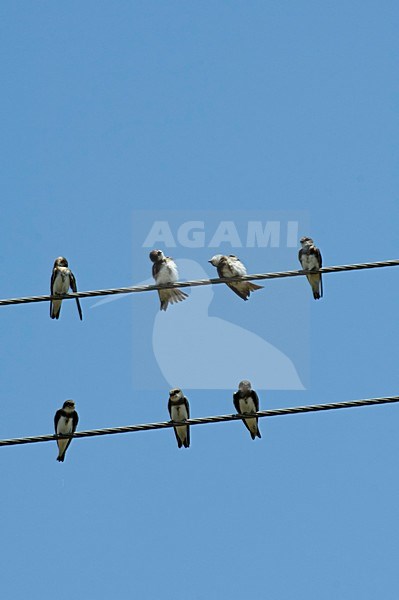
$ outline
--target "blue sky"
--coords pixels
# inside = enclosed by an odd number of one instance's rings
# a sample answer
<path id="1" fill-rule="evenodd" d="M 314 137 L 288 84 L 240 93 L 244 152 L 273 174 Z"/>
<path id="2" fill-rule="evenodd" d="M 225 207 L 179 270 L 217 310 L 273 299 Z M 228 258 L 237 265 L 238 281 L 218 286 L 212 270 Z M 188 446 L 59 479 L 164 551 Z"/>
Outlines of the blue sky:
<path id="1" fill-rule="evenodd" d="M 396 2 L 256 2 L 21 2 L 0 5 L 1 99 L 1 197 L 0 242 L 1 298 L 47 294 L 53 260 L 66 255 L 81 290 L 131 285 L 150 278 L 149 250 L 142 245 L 139 210 L 161 215 L 175 225 L 176 213 L 214 225 L 221 220 L 235 220 L 240 231 L 250 219 L 271 213 L 290 221 L 300 214 L 308 228 L 297 235 L 312 235 L 328 265 L 397 258 L 398 205 L 398 8 Z M 260 420 L 262 439 L 253 442 L 240 422 L 194 427 L 190 450 L 178 450 L 171 430 L 72 441 L 64 464 L 57 463 L 54 443 L 1 448 L 2 592 L 5 598 L 70 598 L 71 592 L 85 598 L 204 599 L 353 600 L 397 600 L 398 447 L 397 422 L 399 407 L 394 405 Z M 162 379 L 153 345 L 166 338 L 154 336 L 159 300 L 151 292 L 93 307 L 95 300 L 83 300 L 84 321 L 80 323 L 74 302 L 64 302 L 59 322 L 49 319 L 47 303 L 3 307 L 0 311 L 2 342 L 0 349 L 2 396 L 1 438 L 52 433 L 54 413 L 68 397 L 76 401 L 81 430 L 167 419 L 168 380 Z M 305 382 L 304 390 L 265 389 L 260 392 L 261 409 L 397 394 L 398 274 L 393 268 L 328 275 L 324 278 L 325 298 L 315 303 L 304 277 L 271 282 L 244 304 L 224 286 L 215 287 L 207 315 L 258 334 L 289 355 Z M 253 272 L 298 268 L 296 248 L 246 248 L 235 250 Z M 192 416 L 232 413 L 232 395 L 240 377 L 224 389 L 189 389 Z M 205 261 L 218 251 L 231 253 L 227 243 L 218 248 L 173 248 L 175 260 L 194 260 L 212 277 L 216 271 Z M 221 335 L 201 346 L 224 371 L 237 349 Z M 196 340 L 187 327 L 184 354 L 194 357 L 181 371 L 185 378 L 199 371 Z M 185 311 L 188 322 L 196 320 L 193 297 L 161 315 L 169 325 Z"/>

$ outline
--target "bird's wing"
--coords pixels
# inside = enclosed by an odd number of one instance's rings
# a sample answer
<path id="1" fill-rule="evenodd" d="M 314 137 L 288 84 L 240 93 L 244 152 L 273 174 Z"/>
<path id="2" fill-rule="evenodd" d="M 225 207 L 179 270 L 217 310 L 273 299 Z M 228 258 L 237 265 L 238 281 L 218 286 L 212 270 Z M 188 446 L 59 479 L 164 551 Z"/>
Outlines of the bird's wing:
<path id="1" fill-rule="evenodd" d="M 259 398 L 257 394 L 253 389 L 251 392 L 251 396 L 254 402 L 256 411 L 257 413 L 259 410 Z"/>
<path id="2" fill-rule="evenodd" d="M 312 252 L 315 256 L 316 257 L 319 264 L 319 268 L 322 268 L 322 258 L 321 253 L 318 247 L 313 247 Z"/>
<path id="3" fill-rule="evenodd" d="M 73 433 L 75 432 L 79 421 L 79 417 L 77 412 L 75 411 L 73 414 L 73 427 L 72 429 Z"/>
<path id="4" fill-rule="evenodd" d="M 53 295 L 53 288 L 56 275 L 57 271 L 56 268 L 53 268 L 50 284 L 50 294 Z M 52 301 L 50 301 L 50 316 L 52 316 Z"/>
<path id="5" fill-rule="evenodd" d="M 240 397 L 239 392 L 235 392 L 233 395 L 233 401 L 235 409 L 238 414 L 241 414 L 240 410 L 239 401 Z"/>
<path id="6" fill-rule="evenodd" d="M 234 283 L 227 283 L 226 285 L 242 299 L 245 301 L 247 301 L 248 300 L 247 293 L 241 291 L 239 287 L 236 286 L 240 284 Z"/>
<path id="7" fill-rule="evenodd" d="M 316 257 L 319 264 L 319 268 L 322 268 L 322 256 L 320 251 L 319 248 L 315 247 L 314 248 L 314 253 Z M 320 297 L 324 296 L 323 295 L 323 286 L 322 275 L 320 272 Z"/>
<path id="8" fill-rule="evenodd" d="M 188 400 L 185 396 L 184 398 L 184 402 L 186 409 L 187 413 L 187 417 L 189 420 L 190 416 L 190 409 Z"/>
<path id="9" fill-rule="evenodd" d="M 222 267 L 219 262 L 216 268 L 217 270 L 217 271 L 219 278 L 223 278 L 225 277 L 223 273 Z"/>
<path id="10" fill-rule="evenodd" d="M 303 251 L 301 248 L 298 253 L 298 259 L 302 267 L 302 257 Z"/>
<path id="11" fill-rule="evenodd" d="M 57 270 L 58 269 L 54 268 L 53 269 L 51 277 L 50 287 L 51 295 L 53 295 L 53 289 L 55 278 L 56 278 Z"/>
<path id="12" fill-rule="evenodd" d="M 62 409 L 58 409 L 60 410 L 57 410 L 54 417 L 54 422 L 55 432 L 57 435 L 57 428 L 58 422 L 63 413 Z"/>
<path id="13" fill-rule="evenodd" d="M 186 434 L 186 447 L 189 447 L 190 445 L 190 427 L 191 426 L 187 425 Z M 185 407 L 186 405 L 187 416 L 188 420 L 190 417 L 190 411 L 188 399 L 185 397 L 184 396 Z"/>
<path id="14" fill-rule="evenodd" d="M 71 270 L 70 272 L 70 286 L 73 292 L 77 293 L 77 286 L 75 277 L 72 272 Z M 75 298 L 79 314 L 80 320 L 82 320 L 83 319 L 81 306 L 79 300 L 79 298 Z"/>

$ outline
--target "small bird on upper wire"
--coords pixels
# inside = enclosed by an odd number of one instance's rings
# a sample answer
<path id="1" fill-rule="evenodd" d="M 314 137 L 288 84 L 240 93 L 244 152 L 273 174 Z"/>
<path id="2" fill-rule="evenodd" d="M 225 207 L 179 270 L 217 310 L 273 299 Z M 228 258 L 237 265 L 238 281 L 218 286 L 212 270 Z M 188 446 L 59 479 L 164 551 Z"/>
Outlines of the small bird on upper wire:
<path id="1" fill-rule="evenodd" d="M 175 388 L 170 391 L 168 405 L 168 409 L 171 421 L 176 422 L 184 421 L 190 418 L 190 412 L 188 399 L 184 395 L 181 389 Z M 179 426 L 174 426 L 174 429 L 177 442 L 179 449 L 183 446 L 187 449 L 190 445 L 190 429 L 189 425 L 183 425 Z"/>
<path id="2" fill-rule="evenodd" d="M 259 411 L 259 399 L 257 393 L 251 388 L 251 384 L 248 380 L 244 380 L 239 383 L 238 391 L 233 394 L 233 400 L 234 406 L 238 414 L 253 414 Z M 251 418 L 243 418 L 243 422 L 249 431 L 253 440 L 257 437 L 261 439 L 261 436 L 258 425 L 258 417 L 253 417 Z"/>
<path id="3" fill-rule="evenodd" d="M 65 295 L 68 293 L 69 288 L 71 288 L 73 292 L 77 292 L 76 279 L 72 272 L 69 268 L 67 259 L 64 257 L 58 257 L 54 263 L 51 279 L 51 285 L 50 287 L 52 296 Z M 50 317 L 53 319 L 59 319 L 62 301 L 63 300 L 50 300 Z M 80 305 L 79 298 L 76 298 L 76 302 L 79 314 L 80 320 L 82 320 L 82 310 Z"/>
<path id="4" fill-rule="evenodd" d="M 308 271 L 322 269 L 322 257 L 319 249 L 314 244 L 313 240 L 309 237 L 302 237 L 300 241 L 302 248 L 299 250 L 298 257 L 303 270 Z M 317 273 L 314 275 L 306 275 L 312 289 L 314 299 L 320 299 L 323 295 L 322 273 Z"/>
<path id="5" fill-rule="evenodd" d="M 178 282 L 179 276 L 177 267 L 172 258 L 166 257 L 161 250 L 152 250 L 149 255 L 151 261 L 154 263 L 152 267 L 152 274 L 157 285 L 172 283 Z M 160 310 L 166 311 L 169 304 L 173 304 L 186 299 L 189 296 L 176 287 L 171 289 L 166 289 L 158 290 L 160 301 Z"/>
<path id="6" fill-rule="evenodd" d="M 78 424 L 79 418 L 75 408 L 75 402 L 72 400 L 68 400 L 63 403 L 63 407 L 56 412 L 54 419 L 55 432 L 57 435 L 64 434 L 71 434 L 75 433 Z M 66 451 L 72 440 L 72 438 L 66 438 L 62 439 L 57 439 L 57 443 L 59 451 L 57 461 L 62 462 L 64 461 Z"/>
<path id="7" fill-rule="evenodd" d="M 238 257 L 231 255 L 227 256 L 218 254 L 212 257 L 208 262 L 217 268 L 217 271 L 220 278 L 225 278 L 241 276 L 246 276 L 247 272 L 245 267 Z M 240 281 L 226 284 L 241 298 L 246 301 L 249 297 L 251 292 L 258 290 L 264 287 L 248 281 L 238 282 Z"/>

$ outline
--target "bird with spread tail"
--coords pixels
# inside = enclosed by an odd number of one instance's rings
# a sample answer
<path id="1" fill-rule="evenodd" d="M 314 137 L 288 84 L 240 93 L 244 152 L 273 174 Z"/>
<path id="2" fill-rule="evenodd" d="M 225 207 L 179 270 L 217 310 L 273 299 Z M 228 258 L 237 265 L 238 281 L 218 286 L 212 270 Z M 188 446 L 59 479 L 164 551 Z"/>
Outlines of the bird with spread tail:
<path id="1" fill-rule="evenodd" d="M 253 414 L 259 411 L 259 399 L 257 393 L 252 389 L 251 384 L 248 380 L 244 380 L 239 383 L 238 391 L 233 394 L 233 400 L 234 406 L 238 414 L 246 415 L 249 414 Z M 258 417 L 246 417 L 242 420 L 249 431 L 253 440 L 257 437 L 262 438 L 258 426 Z"/>
<path id="2" fill-rule="evenodd" d="M 177 267 L 172 258 L 166 257 L 161 250 L 152 250 L 149 255 L 150 259 L 154 264 L 152 266 L 152 274 L 157 285 L 159 285 L 178 282 L 179 277 Z M 169 304 L 173 304 L 184 300 L 189 296 L 177 288 L 172 288 L 170 289 L 162 289 L 158 290 L 160 301 L 160 310 L 166 311 Z"/>
<path id="3" fill-rule="evenodd" d="M 63 403 L 62 409 L 57 410 L 54 419 L 55 432 L 57 435 L 68 434 L 73 434 L 76 430 L 78 424 L 79 418 L 75 408 L 75 402 L 72 400 L 68 400 Z M 62 462 L 64 461 L 66 451 L 72 440 L 72 438 L 63 438 L 57 439 L 57 443 L 59 451 L 57 461 Z"/>
<path id="4" fill-rule="evenodd" d="M 241 276 L 246 276 L 247 272 L 245 267 L 238 257 L 231 255 L 227 256 L 223 255 L 214 255 L 208 262 L 215 266 L 220 278 L 225 278 Z M 249 297 L 251 292 L 264 288 L 249 281 L 239 281 L 226 284 L 241 298 L 246 301 Z"/>
<path id="5" fill-rule="evenodd" d="M 313 240 L 309 237 L 302 237 L 300 241 L 302 248 L 299 250 L 298 257 L 303 270 L 308 271 L 317 270 L 322 268 L 322 257 L 319 249 L 314 244 Z M 317 273 L 315 274 L 307 274 L 306 276 L 312 289 L 314 299 L 320 299 L 323 295 L 322 273 Z"/>
<path id="6" fill-rule="evenodd" d="M 172 422 L 183 422 L 190 418 L 190 413 L 189 404 L 187 399 L 179 388 L 175 388 L 170 391 L 168 405 L 168 411 Z M 190 430 L 189 425 L 181 425 L 174 426 L 175 435 L 179 449 L 183 446 L 187 449 L 190 445 Z"/>
<path id="7" fill-rule="evenodd" d="M 77 286 L 75 277 L 69 268 L 67 259 L 64 257 L 58 257 L 54 263 L 51 279 L 51 283 L 50 288 L 52 296 L 62 295 L 66 295 L 71 287 L 73 292 L 77 292 Z M 59 319 L 62 301 L 62 300 L 53 299 L 50 303 L 50 317 L 53 319 Z M 80 305 L 79 298 L 76 298 L 76 302 L 79 314 L 80 320 L 82 320 L 82 310 Z"/>

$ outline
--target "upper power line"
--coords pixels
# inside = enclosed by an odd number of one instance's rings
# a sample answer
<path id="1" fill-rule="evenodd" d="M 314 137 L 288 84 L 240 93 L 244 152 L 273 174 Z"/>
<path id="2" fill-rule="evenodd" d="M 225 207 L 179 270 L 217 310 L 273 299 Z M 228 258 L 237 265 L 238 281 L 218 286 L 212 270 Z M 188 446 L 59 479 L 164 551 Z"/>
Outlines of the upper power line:
<path id="1" fill-rule="evenodd" d="M 311 275 L 318 273 L 330 273 L 388 267 L 399 266 L 399 260 L 389 260 L 384 261 L 324 267 L 318 270 L 308 271 L 299 270 L 246 275 L 246 276 L 223 278 L 217 278 L 171 283 L 160 285 L 146 285 L 88 291 L 78 292 L 73 292 L 69 294 L 53 296 L 49 295 L 24 297 L 7 299 L 0 300 L 0 306 L 57 300 L 113 295 L 120 294 L 137 293 L 164 289 L 193 287 L 242 281 L 252 281 Z"/>

